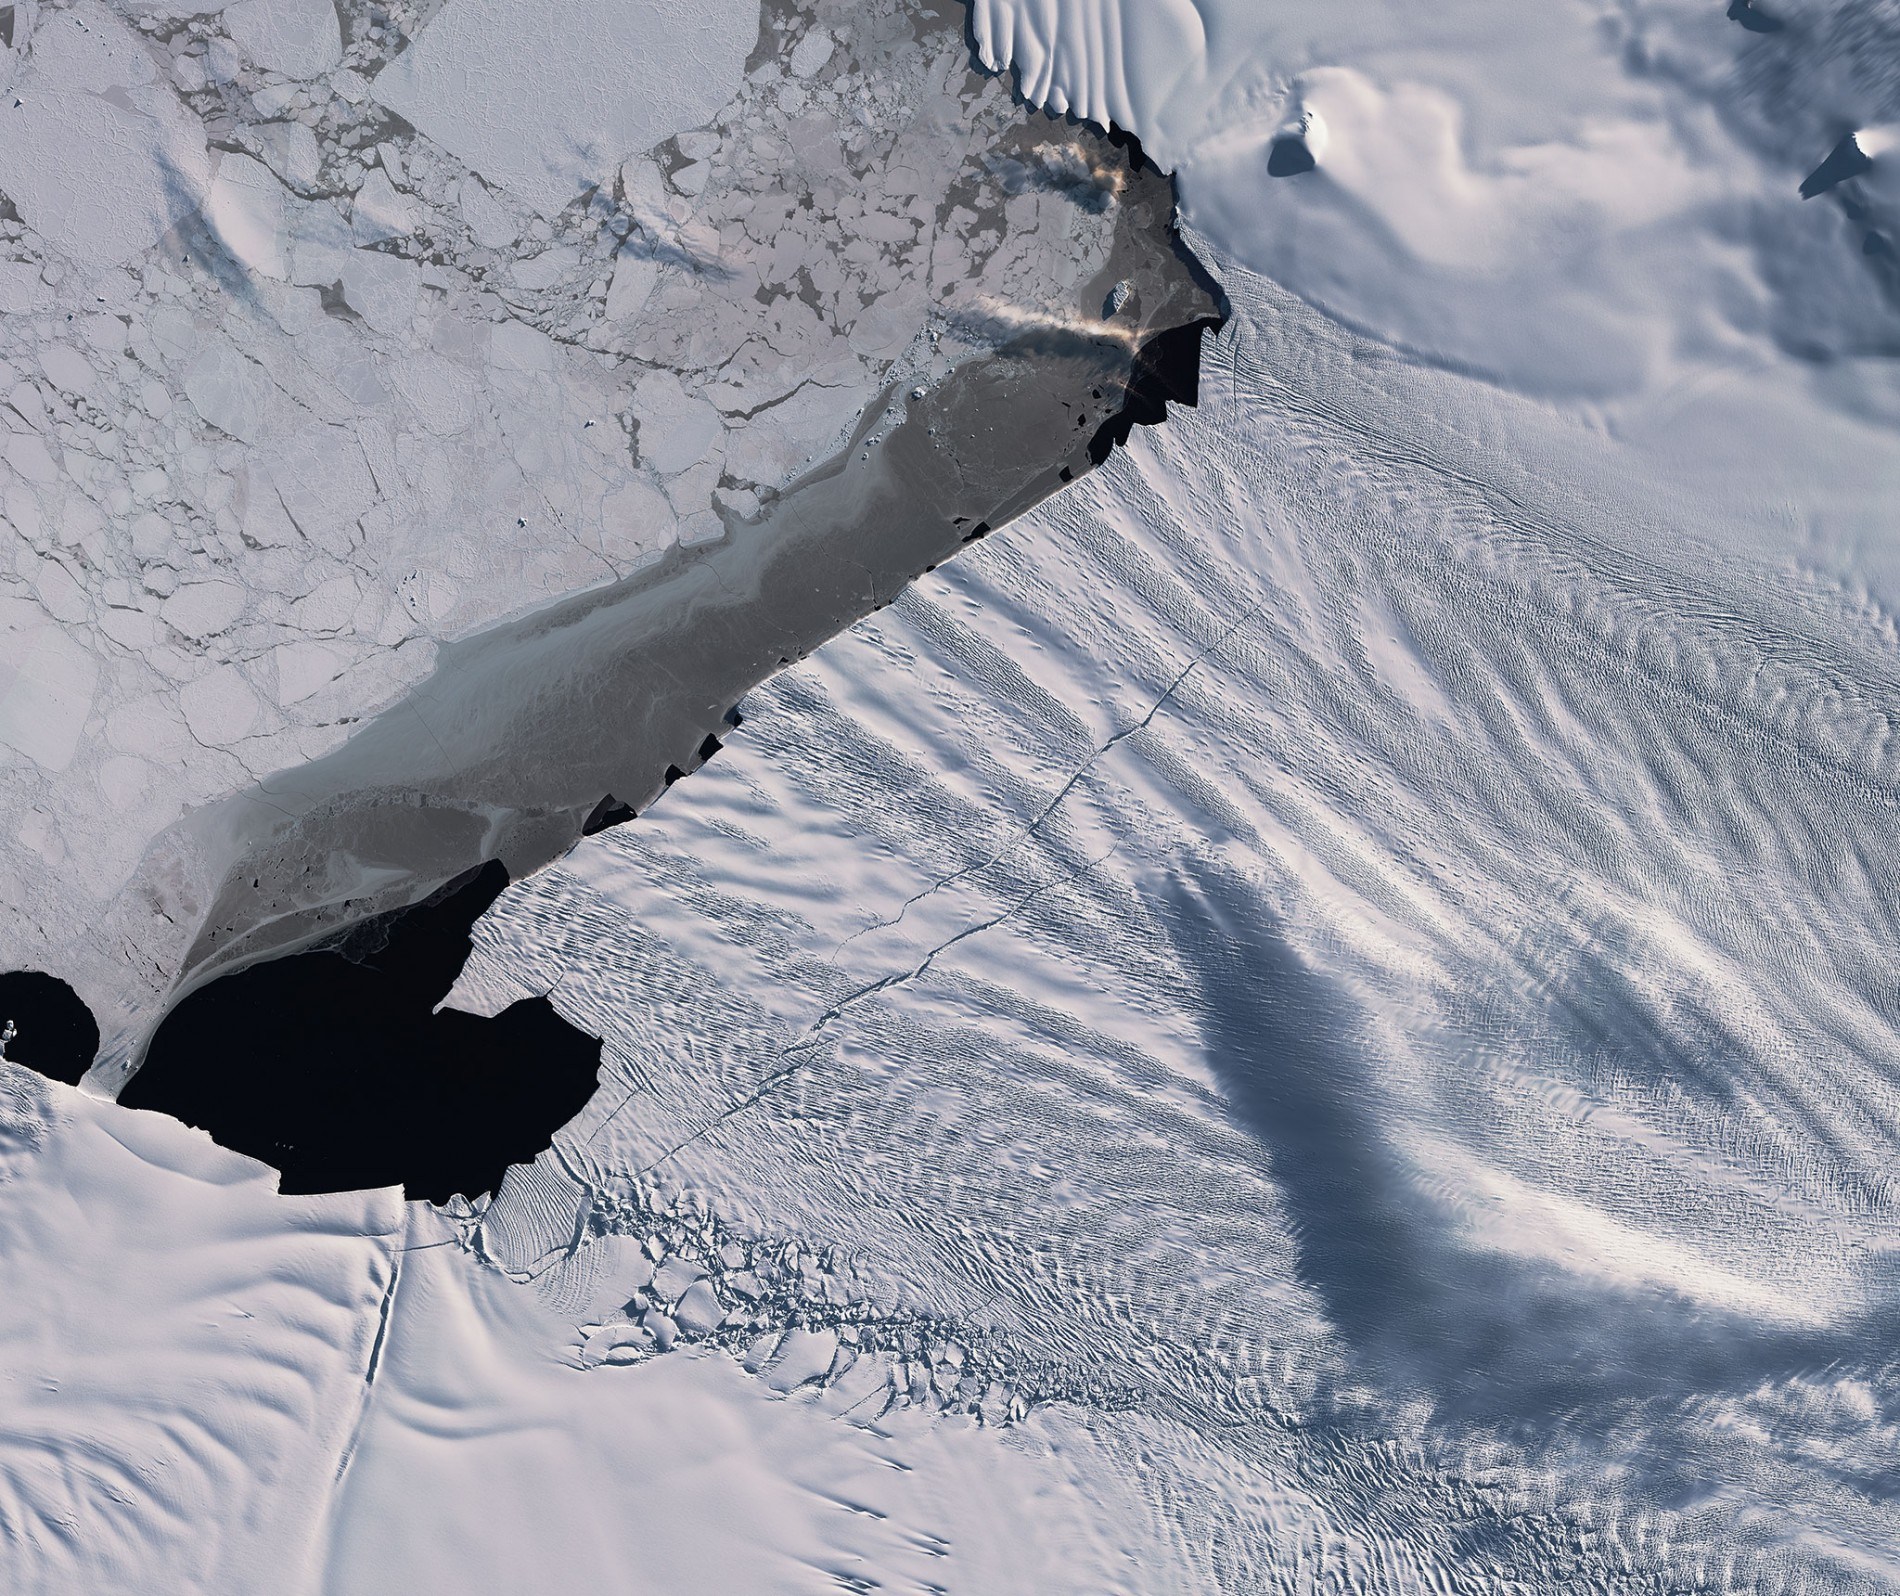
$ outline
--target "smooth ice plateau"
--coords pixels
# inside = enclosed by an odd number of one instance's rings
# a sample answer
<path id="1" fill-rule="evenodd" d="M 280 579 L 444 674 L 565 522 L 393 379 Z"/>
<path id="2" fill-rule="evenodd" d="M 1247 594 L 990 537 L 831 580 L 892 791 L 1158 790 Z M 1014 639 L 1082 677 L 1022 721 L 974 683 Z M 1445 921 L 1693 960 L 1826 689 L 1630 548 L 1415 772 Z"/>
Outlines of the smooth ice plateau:
<path id="1" fill-rule="evenodd" d="M 1900 384 L 1900 11 L 1809 2 L 1267 6 L 1258 0 L 975 0 L 936 81 L 971 47 L 1028 101 L 944 99 L 943 117 L 1069 115 L 1128 131 L 1177 183 L 1185 238 L 1228 301 L 1187 406 L 748 693 L 705 767 L 500 895 L 445 1002 L 474 1016 L 538 997 L 602 1045 L 599 1090 L 542 1154 L 475 1201 L 279 1194 L 270 1170 L 170 1121 L 10 1069 L 0 1076 L 0 1556 L 20 1591 L 657 1591 L 1859 1593 L 1900 1589 L 1900 803 Z M 88 215 L 0 152 L 0 184 L 39 238 L 120 266 L 192 209 L 314 301 L 257 320 L 360 386 L 329 432 L 363 453 L 364 502 L 458 513 L 441 458 L 514 436 L 512 493 L 574 483 L 559 558 L 526 527 L 513 555 L 545 601 L 670 548 L 721 547 L 815 455 L 863 440 L 879 384 L 939 385 L 990 350 L 971 304 L 1051 328 L 1116 247 L 1076 195 L 1033 184 L 967 301 L 859 249 L 867 329 L 729 284 L 575 222 L 570 197 L 610 168 L 646 239 L 816 277 L 836 234 L 742 241 L 733 152 L 775 119 L 881 117 L 868 37 L 907 61 L 910 9 L 773 7 L 758 46 L 746 6 L 637 4 L 551 26 L 502 0 L 447 0 L 379 73 L 347 65 L 318 8 L 240 0 L 205 56 L 389 107 L 427 152 L 358 163 L 352 200 L 286 200 L 172 107 L 106 7 L 0 11 L 119 66 L 116 96 L 50 84 L 118 203 Z M 61 860 L 105 827 L 90 782 L 140 780 L 139 848 L 202 803 L 231 837 L 252 778 L 295 786 L 351 746 L 342 717 L 387 715 L 461 631 L 536 613 L 476 562 L 447 580 L 391 510 L 331 553 L 361 620 L 274 646 L 350 650 L 356 684 L 309 727 L 240 667 L 250 719 L 209 770 L 177 739 L 129 754 L 87 719 L 109 676 L 47 550 L 21 582 L 38 595 L 3 708 L 15 829 L 51 919 L 129 903 L 130 857 L 61 888 Z M 307 437 L 253 378 L 178 346 L 184 396 L 239 421 L 217 469 L 293 508 Z M 457 210 L 463 255 L 427 266 L 384 328 L 386 237 L 407 206 Z M 76 502 L 17 397 L 5 455 L 39 517 Z M 785 348 L 714 379 L 692 337 L 741 331 L 747 295 Z M 516 419 L 557 401 L 611 416 L 638 456 Z M 651 31 L 656 94 L 633 105 L 601 64 Z M 176 180 L 128 169 L 111 130 L 135 115 Z M 126 1035 L 181 968 L 167 950 L 115 1012 Z M 581 348 L 648 368 L 621 411 Z M 105 981 L 112 939 L 71 934 L 74 980 Z M 442 371 L 427 366 L 416 303 L 455 332 Z M 279 625 L 266 583 L 218 601 Z M 214 700 L 145 684 L 158 719 Z M 41 271 L 0 281 L 50 316 Z M 494 322 L 475 286 L 514 281 Z"/>

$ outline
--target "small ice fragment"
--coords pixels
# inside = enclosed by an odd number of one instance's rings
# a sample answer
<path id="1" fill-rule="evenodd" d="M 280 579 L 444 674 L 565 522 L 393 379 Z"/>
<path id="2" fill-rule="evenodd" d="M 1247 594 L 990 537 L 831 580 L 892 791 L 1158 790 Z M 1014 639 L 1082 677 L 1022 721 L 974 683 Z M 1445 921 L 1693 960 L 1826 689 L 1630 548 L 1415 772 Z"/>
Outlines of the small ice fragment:
<path id="1" fill-rule="evenodd" d="M 701 1280 L 694 1283 L 680 1300 L 673 1316 L 680 1328 L 690 1335 L 700 1336 L 708 1334 L 718 1326 L 724 1317 L 724 1312 L 708 1281 Z"/>
<path id="2" fill-rule="evenodd" d="M 829 33 L 822 29 L 814 29 L 803 37 L 792 51 L 787 66 L 793 76 L 803 79 L 812 77 L 828 63 L 836 45 Z"/>
<path id="3" fill-rule="evenodd" d="M 781 1346 L 780 1355 L 766 1375 L 767 1383 L 780 1392 L 788 1392 L 808 1382 L 822 1377 L 829 1369 L 838 1347 L 836 1332 L 829 1329 L 815 1330 L 795 1328 L 787 1332 Z"/>
<path id="4" fill-rule="evenodd" d="M 668 1257 L 656 1270 L 651 1284 L 655 1295 L 666 1300 L 676 1300 L 685 1294 L 706 1273 L 700 1266 L 680 1256 Z"/>

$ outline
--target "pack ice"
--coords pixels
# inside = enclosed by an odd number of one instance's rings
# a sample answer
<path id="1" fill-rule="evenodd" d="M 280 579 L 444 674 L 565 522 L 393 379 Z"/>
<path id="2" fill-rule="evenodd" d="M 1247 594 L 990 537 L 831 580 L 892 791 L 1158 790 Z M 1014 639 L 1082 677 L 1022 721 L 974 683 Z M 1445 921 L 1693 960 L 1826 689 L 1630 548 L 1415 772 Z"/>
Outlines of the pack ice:
<path id="1" fill-rule="evenodd" d="M 0 1063 L 0 1556 L 18 1590 L 1155 1592 L 1866 1593 L 1900 1589 L 1900 1072 L 1900 750 L 1894 251 L 1900 28 L 1891 8 L 1810 0 L 1284 5 L 1245 0 L 971 0 L 972 42 L 1035 106 L 1125 128 L 1178 180 L 1189 240 L 1233 305 L 1188 409 L 761 687 L 706 768 L 497 900 L 447 1001 L 478 1014 L 537 993 L 603 1042 L 600 1092 L 490 1199 L 405 1204 L 391 1191 L 297 1198 L 199 1134 Z M 192 804 L 322 753 L 423 674 L 439 638 L 582 586 L 749 513 L 851 430 L 877 385 L 911 381 L 946 283 L 1045 317 L 1051 259 L 1098 257 L 1101 231 L 1039 190 L 956 224 L 912 217 L 931 272 L 890 255 L 927 138 L 878 168 L 889 205 L 845 205 L 831 146 L 905 115 L 955 130 L 1005 103 L 960 93 L 961 51 L 887 88 L 928 7 L 340 7 L 247 0 L 213 11 L 80 4 L 0 8 L 6 406 L 6 513 L 18 545 L 1 700 L 13 943 L 58 927 L 80 970 L 163 986 L 113 899 L 139 848 Z M 819 220 L 742 180 L 774 160 L 836 205 Z M 497 536 L 460 563 L 444 530 L 476 505 Z M 616 406 L 594 356 L 650 367 Z"/>
<path id="2" fill-rule="evenodd" d="M 569 7 L 559 20 L 497 0 L 426 4 L 77 2 L 6 6 L 0 33 L 0 509 L 9 542 L 0 565 L 1 961 L 54 971 L 81 991 L 119 1057 L 133 1055 L 168 997 L 230 867 L 230 833 L 284 806 L 263 784 L 335 753 L 383 712 L 434 721 L 427 682 L 447 646 L 714 546 L 879 422 L 866 410 L 941 383 L 1074 302 L 1107 260 L 1117 219 L 1034 165 L 1075 138 L 1029 116 L 971 62 L 959 15 L 868 2 L 831 15 L 734 1 Z M 371 894 L 392 880 L 372 849 L 331 852 L 342 897 Z"/>

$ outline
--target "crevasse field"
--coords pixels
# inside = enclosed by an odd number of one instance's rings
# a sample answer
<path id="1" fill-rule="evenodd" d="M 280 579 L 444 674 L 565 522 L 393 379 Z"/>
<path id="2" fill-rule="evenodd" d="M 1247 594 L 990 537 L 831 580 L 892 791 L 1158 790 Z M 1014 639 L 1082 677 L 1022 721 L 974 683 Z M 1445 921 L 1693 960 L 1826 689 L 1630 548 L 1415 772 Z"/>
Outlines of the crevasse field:
<path id="1" fill-rule="evenodd" d="M 600 1091 L 490 1202 L 405 1203 L 399 1190 L 284 1198 L 268 1169 L 168 1120 L 9 1070 L 0 1085 L 0 1583 L 19 1591 L 1175 1593 L 1875 1592 L 1900 1589 L 1900 528 L 1900 12 L 1884 5 L 1280 4 L 1240 0 L 972 0 L 972 46 L 1035 106 L 1127 128 L 1178 182 L 1184 237 L 1232 305 L 1203 354 L 1199 399 L 748 696 L 728 746 L 651 808 L 510 888 L 483 918 L 449 1004 L 483 1014 L 535 993 L 604 1044 Z M 525 191 L 557 190 L 599 157 L 571 129 L 504 152 Z M 1804 200 L 1801 184 L 1852 134 L 1856 174 Z"/>

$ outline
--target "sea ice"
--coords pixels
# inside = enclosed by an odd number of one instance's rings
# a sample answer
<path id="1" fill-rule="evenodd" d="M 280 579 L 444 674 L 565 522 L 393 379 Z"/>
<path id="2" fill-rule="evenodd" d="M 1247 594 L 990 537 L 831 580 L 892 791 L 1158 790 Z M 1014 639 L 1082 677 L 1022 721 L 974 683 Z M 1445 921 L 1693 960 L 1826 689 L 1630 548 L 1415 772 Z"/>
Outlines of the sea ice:
<path id="1" fill-rule="evenodd" d="M 90 0 L 49 12 L 34 29 L 32 54 L 0 106 L 0 188 L 27 223 L 67 259 L 91 273 L 142 252 L 204 201 L 212 176 L 202 128 L 158 75 L 137 37 L 111 10 Z"/>
<path id="2" fill-rule="evenodd" d="M 645 151 L 669 136 L 700 125 L 732 97 L 758 32 L 757 0 L 595 0 L 563 10 L 554 26 L 544 8 L 525 0 L 454 0 L 374 82 L 377 98 L 475 171 L 551 217 L 609 174 L 628 151 Z"/>
<path id="3" fill-rule="evenodd" d="M 330 0 L 239 0 L 219 8 L 228 39 L 255 65 L 290 79 L 312 79 L 340 64 L 342 47 L 337 10 Z"/>
<path id="4" fill-rule="evenodd" d="M 92 709 L 99 668 L 97 658 L 34 607 L 14 604 L 4 622 L 4 654 L 0 656 L 0 741 L 48 770 L 62 771 L 71 760 Z"/>
<path id="5" fill-rule="evenodd" d="M 418 10 L 275 0 L 199 5 L 9 6 L 0 76 L 0 516 L 20 547 L 0 576 L 96 663 L 71 751 L 66 723 L 0 790 L 0 836 L 37 838 L 0 877 L 7 961 L 64 970 L 104 1016 L 129 943 L 152 949 L 189 922 L 205 860 L 167 831 L 189 812 L 337 748 L 427 676 L 443 643 L 649 570 L 673 548 L 714 546 L 852 441 L 871 403 L 992 357 L 998 339 L 1068 312 L 1113 245 L 1116 216 L 1052 185 L 1004 189 L 997 162 L 1023 168 L 1053 136 L 971 66 L 959 17 L 871 0 L 836 15 L 740 4 L 605 6 L 550 28 L 539 14 L 477 0 Z M 782 110 L 783 72 L 742 74 L 753 48 L 800 64 L 798 113 Z M 242 587 L 250 601 L 222 627 L 196 608 L 209 585 Z M 17 699 L 11 734 L 56 712 Z M 42 871 L 55 853 L 79 897 Z M 143 868 L 165 880 L 152 896 L 130 881 Z"/>

